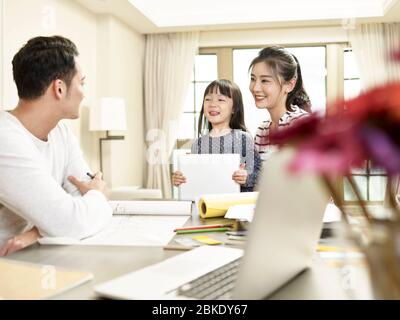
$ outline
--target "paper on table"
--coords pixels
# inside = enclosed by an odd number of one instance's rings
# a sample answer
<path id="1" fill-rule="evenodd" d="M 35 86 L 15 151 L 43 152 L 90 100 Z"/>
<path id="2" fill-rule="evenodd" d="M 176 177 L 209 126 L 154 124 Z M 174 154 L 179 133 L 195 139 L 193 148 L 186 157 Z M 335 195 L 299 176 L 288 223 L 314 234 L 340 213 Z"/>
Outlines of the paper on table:
<path id="1" fill-rule="evenodd" d="M 230 207 L 226 213 L 225 218 L 243 220 L 251 222 L 254 214 L 255 206 L 254 204 L 246 204 L 242 205 L 235 205 Z M 341 220 L 341 213 L 338 207 L 333 204 L 328 204 L 326 207 L 323 220 L 324 223 L 328 222 L 337 222 Z"/>
<path id="2" fill-rule="evenodd" d="M 225 215 L 225 218 L 232 219 L 242 220 L 246 221 L 251 222 L 253 218 L 255 208 L 255 204 L 242 204 L 238 205 L 235 205 L 230 207 Z"/>
<path id="3" fill-rule="evenodd" d="M 331 203 L 329 203 L 326 207 L 324 214 L 323 221 L 324 223 L 335 222 L 341 221 L 341 212 L 339 208 L 333 204 Z"/>
<path id="4" fill-rule="evenodd" d="M 132 215 L 191 215 L 191 201 L 109 201 L 109 203 L 113 209 L 114 214 L 121 215 L 125 214 Z"/>
<path id="5" fill-rule="evenodd" d="M 251 222 L 254 214 L 255 206 L 254 204 L 243 204 L 239 205 L 235 205 L 230 207 L 226 213 L 225 218 L 243 220 Z M 338 207 L 333 204 L 328 204 L 325 209 L 323 221 L 324 223 L 335 222 L 341 221 L 341 213 Z"/>
<path id="6" fill-rule="evenodd" d="M 77 240 L 68 238 L 43 238 L 39 239 L 39 244 L 68 245 L 93 245 L 138 246 L 165 246 L 172 238 L 175 234 L 173 230 L 178 227 L 183 226 L 190 217 L 172 216 L 141 216 L 124 215 L 120 216 L 113 216 L 110 225 L 95 235 L 81 240 Z"/>

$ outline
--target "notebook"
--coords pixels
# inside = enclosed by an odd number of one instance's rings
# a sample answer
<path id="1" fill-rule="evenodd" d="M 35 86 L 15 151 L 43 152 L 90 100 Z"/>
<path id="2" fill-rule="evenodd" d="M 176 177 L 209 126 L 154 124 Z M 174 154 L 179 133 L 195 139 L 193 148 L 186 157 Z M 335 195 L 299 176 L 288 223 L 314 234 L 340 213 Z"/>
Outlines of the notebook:
<path id="1" fill-rule="evenodd" d="M 93 275 L 89 272 L 66 269 L 50 265 L 35 264 L 7 259 L 0 259 L 0 299 L 11 300 L 19 300 L 46 299 L 52 297 L 82 284 L 92 279 Z"/>
<path id="2" fill-rule="evenodd" d="M 93 245 L 120 246 L 163 246 L 167 244 L 175 234 L 173 230 L 176 228 L 184 225 L 191 215 L 192 205 L 191 201 L 160 201 L 108 201 L 113 209 L 113 216 L 110 222 L 104 229 L 93 235 L 81 240 L 63 237 L 43 237 L 38 240 L 41 245 Z"/>

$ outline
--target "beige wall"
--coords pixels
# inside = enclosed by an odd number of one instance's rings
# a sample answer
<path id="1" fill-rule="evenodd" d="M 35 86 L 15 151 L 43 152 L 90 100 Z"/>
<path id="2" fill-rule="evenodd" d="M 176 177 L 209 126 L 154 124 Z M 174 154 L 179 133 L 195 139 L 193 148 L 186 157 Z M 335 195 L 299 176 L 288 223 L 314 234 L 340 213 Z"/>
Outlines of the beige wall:
<path id="1" fill-rule="evenodd" d="M 12 67 L 11 62 L 13 56 L 18 50 L 29 38 L 40 35 L 50 35 L 59 34 L 69 38 L 75 42 L 80 52 L 80 59 L 83 71 L 87 75 L 86 96 L 85 105 L 90 105 L 95 99 L 96 77 L 96 70 L 95 61 L 91 58 L 95 55 L 96 49 L 96 19 L 94 15 L 87 10 L 70 1 L 54 0 L 4 0 L 4 56 L 3 60 L 4 74 L 4 97 L 3 106 L 6 108 L 14 108 L 18 100 L 16 88 L 12 78 Z M 69 123 L 75 134 L 80 137 L 80 120 Z"/>
<path id="2" fill-rule="evenodd" d="M 219 31 L 211 31 L 201 32 L 199 47 L 213 47 L 236 46 L 258 46 L 264 44 L 272 45 L 273 44 L 281 45 L 300 44 L 311 44 L 328 43 L 347 42 L 348 40 L 347 30 L 339 26 L 331 26 L 323 27 L 320 26 L 316 27 L 290 28 L 253 29 L 245 30 Z"/>
<path id="3" fill-rule="evenodd" d="M 100 15 L 98 19 L 98 45 L 97 64 L 99 69 L 97 92 L 98 97 L 105 96 L 116 96 L 123 97 L 126 102 L 128 130 L 124 132 L 114 132 L 110 134 L 117 135 L 125 134 L 125 141 L 109 141 L 103 142 L 103 169 L 105 177 L 111 186 L 132 185 L 142 186 L 143 176 L 144 146 L 143 123 L 143 72 L 145 39 L 143 35 L 136 34 L 124 23 L 110 15 Z"/>
<path id="4" fill-rule="evenodd" d="M 104 19 L 73 1 L 67 0 L 0 0 L 4 2 L 4 29 L 0 44 L 3 43 L 3 56 L 0 55 L 4 78 L 0 85 L 3 93 L 2 106 L 8 109 L 15 107 L 17 100 L 17 93 L 12 78 L 12 70 L 11 61 L 14 54 L 29 38 L 40 35 L 52 35 L 57 34 L 70 38 L 77 46 L 80 53 L 80 63 L 86 76 L 85 89 L 86 98 L 83 102 L 80 120 L 66 121 L 79 138 L 86 158 L 94 171 L 99 168 L 98 141 L 100 133 L 88 131 L 89 115 L 89 107 L 95 104 L 100 96 L 109 95 L 117 95 L 126 99 L 128 118 L 128 129 L 124 134 L 126 139 L 122 142 L 116 141 L 109 147 L 104 149 L 105 156 L 108 160 L 108 165 L 105 169 L 108 182 L 114 185 L 142 185 L 143 175 L 143 135 L 142 120 L 143 108 L 142 91 L 144 36 L 123 24 L 113 17 L 109 16 L 105 25 Z M 112 156 L 107 156 L 106 152 L 112 152 Z"/>

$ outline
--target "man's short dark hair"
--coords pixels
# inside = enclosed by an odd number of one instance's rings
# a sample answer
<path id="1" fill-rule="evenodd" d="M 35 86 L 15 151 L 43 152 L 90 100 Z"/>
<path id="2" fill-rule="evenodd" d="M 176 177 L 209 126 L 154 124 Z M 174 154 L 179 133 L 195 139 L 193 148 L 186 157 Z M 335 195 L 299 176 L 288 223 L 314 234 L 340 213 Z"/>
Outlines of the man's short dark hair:
<path id="1" fill-rule="evenodd" d="M 75 44 L 70 40 L 60 36 L 53 36 L 51 37 L 36 37 L 29 40 L 18 52 L 14 57 L 12 63 L 14 80 L 16 84 L 19 98 L 23 99 L 32 100 L 37 98 L 43 95 L 51 82 L 57 79 L 63 80 L 66 84 L 68 88 L 76 72 L 75 57 L 79 55 Z"/>

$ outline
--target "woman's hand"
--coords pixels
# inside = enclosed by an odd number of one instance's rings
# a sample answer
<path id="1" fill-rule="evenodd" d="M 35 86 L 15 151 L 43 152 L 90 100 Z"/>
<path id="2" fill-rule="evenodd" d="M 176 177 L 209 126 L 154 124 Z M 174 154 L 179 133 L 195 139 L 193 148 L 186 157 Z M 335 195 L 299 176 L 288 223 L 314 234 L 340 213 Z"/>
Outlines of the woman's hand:
<path id="1" fill-rule="evenodd" d="M 235 182 L 241 185 L 243 185 L 246 183 L 248 175 L 247 170 L 245 170 L 245 168 L 246 164 L 242 163 L 241 165 L 240 163 L 240 169 L 236 171 L 233 173 L 232 178 Z"/>
<path id="2" fill-rule="evenodd" d="M 178 187 L 179 186 L 183 183 L 186 183 L 186 179 L 180 171 L 175 171 L 172 176 L 172 181 L 173 185 Z"/>
<path id="3" fill-rule="evenodd" d="M 20 250 L 33 244 L 37 242 L 37 241 L 41 236 L 37 228 L 35 227 L 30 230 L 14 237 L 10 239 L 5 243 L 3 247 L 0 248 L 0 257 L 5 256 Z"/>

